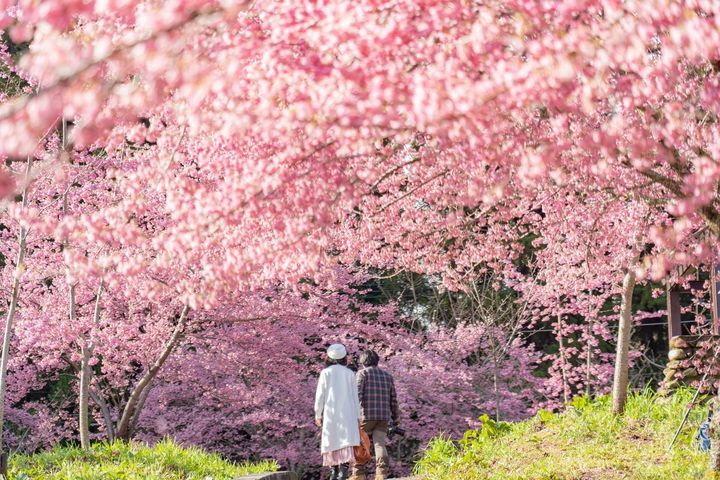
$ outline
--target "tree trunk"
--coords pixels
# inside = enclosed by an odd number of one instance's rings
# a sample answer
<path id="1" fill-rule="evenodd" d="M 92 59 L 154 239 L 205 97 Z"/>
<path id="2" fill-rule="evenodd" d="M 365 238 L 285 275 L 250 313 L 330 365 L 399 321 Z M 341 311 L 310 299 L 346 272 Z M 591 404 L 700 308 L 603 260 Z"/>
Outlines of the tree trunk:
<path id="1" fill-rule="evenodd" d="M 107 431 L 108 441 L 113 442 L 115 438 L 115 433 L 114 425 L 108 404 L 99 390 L 95 389 L 90 386 L 89 391 L 89 396 L 98 406 L 102 414 Z M 67 363 L 72 369 L 75 374 L 79 376 L 80 370 L 80 366 L 72 362 L 67 358 L 61 355 L 61 359 Z"/>
<path id="2" fill-rule="evenodd" d="M 493 392 L 495 404 L 495 421 L 500 421 L 500 405 L 499 384 L 498 379 L 499 375 L 498 368 L 498 347 L 494 338 L 493 335 L 490 335 L 490 351 L 492 356 L 493 374 Z"/>
<path id="3" fill-rule="evenodd" d="M 3 437 L 4 427 L 5 394 L 6 390 L 9 350 L 12 333 L 12 327 L 17 307 L 20 285 L 22 274 L 25 268 L 24 263 L 24 259 L 26 251 L 26 244 L 27 230 L 21 226 L 19 234 L 19 246 L 16 266 L 9 308 L 7 312 L 0 363 L 0 454 L 4 453 Z M 33 160 L 30 156 L 27 161 L 22 198 L 22 206 L 23 210 L 27 207 L 28 197 L 28 191 Z"/>
<path id="4" fill-rule="evenodd" d="M 80 438 L 82 448 L 90 448 L 89 427 L 89 392 L 93 374 L 90 362 L 93 356 L 94 348 L 91 338 L 84 338 L 81 349 L 82 355 L 80 370 L 79 420 Z M 102 280 L 96 296 L 93 318 L 93 326 L 97 327 L 99 323 L 100 305 L 103 289 Z M 74 304 L 74 286 L 71 289 L 73 293 L 72 298 Z"/>
<path id="5" fill-rule="evenodd" d="M 612 410 L 614 415 L 619 415 L 624 412 L 628 391 L 628 362 L 629 346 L 632 329 L 632 298 L 635 286 L 636 278 L 634 270 L 631 267 L 625 275 L 623 282 L 620 319 L 617 342 L 615 368 L 612 394 L 613 402 Z"/>
<path id="6" fill-rule="evenodd" d="M 704 478 L 716 478 L 720 472 L 720 391 L 711 406 L 713 409 L 713 417 L 711 421 L 710 428 L 711 446 L 707 470 L 715 475 L 708 475 Z"/>
<path id="7" fill-rule="evenodd" d="M 183 309 L 177 324 L 170 338 L 165 345 L 159 357 L 143 376 L 133 390 L 126 404 L 116 430 L 116 437 L 125 441 L 130 440 L 133 433 L 133 418 L 139 417 L 139 411 L 143 405 L 148 393 L 145 392 L 146 388 L 149 389 L 152 382 L 167 359 L 179 342 L 183 333 L 190 307 L 186 306 Z"/>
<path id="8" fill-rule="evenodd" d="M 81 448 L 86 449 L 90 448 L 89 425 L 89 390 L 92 372 L 89 364 L 91 356 L 88 346 L 85 343 L 82 347 L 82 355 L 80 371 L 79 413 L 79 427 Z"/>
<path id="9" fill-rule="evenodd" d="M 498 423 L 500 420 L 500 400 L 498 382 L 498 370 L 497 359 L 495 353 L 493 353 L 493 383 L 495 402 L 495 419 Z"/>
<path id="10" fill-rule="evenodd" d="M 566 368 L 566 363 L 564 345 L 562 329 L 563 329 L 562 316 L 561 314 L 558 314 L 558 328 L 557 338 L 559 346 L 559 351 L 561 364 L 561 368 L 563 391 L 563 398 L 564 404 L 567 404 L 569 400 L 568 389 L 568 384 Z"/>
<path id="11" fill-rule="evenodd" d="M 82 448 L 89 448 L 89 431 L 87 419 L 88 407 L 87 397 L 89 394 L 89 383 L 87 383 L 83 370 L 84 367 L 87 363 L 85 357 L 87 353 L 85 340 L 83 337 L 81 366 L 78 372 L 80 380 L 79 395 L 79 424 L 80 442 Z M 76 320 L 76 284 L 71 284 L 69 290 L 69 318 L 71 325 L 74 325 Z"/>
<path id="12" fill-rule="evenodd" d="M 592 380 L 592 342 L 591 342 L 593 322 L 589 316 L 588 320 L 586 332 L 587 351 L 586 360 L 586 377 L 585 381 L 586 385 L 586 395 L 589 399 L 592 394 L 591 382 Z"/>

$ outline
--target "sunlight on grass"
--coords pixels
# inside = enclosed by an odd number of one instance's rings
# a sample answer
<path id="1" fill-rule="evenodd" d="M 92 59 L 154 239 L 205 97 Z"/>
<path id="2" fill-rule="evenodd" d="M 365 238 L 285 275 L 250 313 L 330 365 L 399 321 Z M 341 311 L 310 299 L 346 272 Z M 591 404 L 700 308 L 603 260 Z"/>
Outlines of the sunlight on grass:
<path id="1" fill-rule="evenodd" d="M 693 392 L 683 390 L 668 398 L 658 397 L 651 391 L 630 395 L 625 416 L 615 418 L 610 412 L 610 398 L 606 396 L 590 402 L 582 398 L 575 399 L 563 415 L 542 411 L 529 420 L 513 424 L 487 421 L 487 428 L 467 432 L 464 438 L 456 442 L 443 437 L 435 439 L 427 448 L 416 469 L 423 478 L 438 480 L 477 479 L 544 479 L 551 480 L 592 479 L 702 479 L 707 462 L 707 454 L 699 451 L 692 439 L 700 423 L 707 415 L 707 407 L 694 409 L 673 450 L 667 449 Z"/>
<path id="2" fill-rule="evenodd" d="M 153 446 L 140 443 L 96 443 L 87 451 L 74 447 L 57 447 L 53 451 L 31 455 L 16 455 L 11 458 L 11 478 L 16 480 L 31 479 L 66 480 L 135 479 L 204 480 L 218 480 L 233 479 L 246 474 L 276 471 L 279 466 L 273 461 L 238 464 L 225 460 L 218 455 L 209 453 L 197 448 L 182 448 L 170 440 L 165 440 Z"/>

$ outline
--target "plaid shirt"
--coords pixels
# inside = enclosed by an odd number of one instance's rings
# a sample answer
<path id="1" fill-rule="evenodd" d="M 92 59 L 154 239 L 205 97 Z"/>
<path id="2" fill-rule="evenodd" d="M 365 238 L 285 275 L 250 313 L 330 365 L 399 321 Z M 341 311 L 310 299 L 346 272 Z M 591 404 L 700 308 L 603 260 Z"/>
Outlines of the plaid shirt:
<path id="1" fill-rule="evenodd" d="M 388 421 L 392 418 L 393 422 L 398 422 L 399 418 L 399 410 L 393 378 L 389 373 L 377 367 L 371 367 L 360 370 L 357 374 L 357 380 L 359 397 L 362 415 L 363 420 L 374 421 Z"/>

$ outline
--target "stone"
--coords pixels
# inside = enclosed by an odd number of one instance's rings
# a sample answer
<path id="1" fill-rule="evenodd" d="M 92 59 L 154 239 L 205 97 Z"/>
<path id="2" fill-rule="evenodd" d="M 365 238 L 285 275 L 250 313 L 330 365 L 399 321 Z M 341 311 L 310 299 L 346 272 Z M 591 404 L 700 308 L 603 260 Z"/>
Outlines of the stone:
<path id="1" fill-rule="evenodd" d="M 677 348 L 673 348 L 675 349 L 670 350 L 668 354 L 668 357 L 670 361 L 680 360 L 686 358 L 687 356 L 686 352 L 684 350 Z"/>
<path id="2" fill-rule="evenodd" d="M 282 472 L 263 473 L 244 476 L 238 478 L 235 480 L 299 480 L 298 476 L 295 472 L 287 471 L 280 471 Z"/>
<path id="3" fill-rule="evenodd" d="M 692 367 L 689 368 L 683 371 L 683 378 L 686 379 L 692 379 L 696 378 L 700 375 L 699 374 L 696 368 Z"/>
<path id="4" fill-rule="evenodd" d="M 669 362 L 666 364 L 666 369 L 673 369 L 677 370 L 680 366 L 680 361 L 678 360 L 674 360 Z"/>
<path id="5" fill-rule="evenodd" d="M 669 382 L 665 382 L 662 388 L 663 388 L 668 391 L 672 391 L 673 390 L 679 386 L 679 381 L 677 380 L 673 380 Z"/>
<path id="6" fill-rule="evenodd" d="M 672 337 L 669 343 L 671 348 L 678 348 L 682 349 L 690 347 L 689 346 L 688 342 L 681 336 L 674 336 L 676 337 Z"/>

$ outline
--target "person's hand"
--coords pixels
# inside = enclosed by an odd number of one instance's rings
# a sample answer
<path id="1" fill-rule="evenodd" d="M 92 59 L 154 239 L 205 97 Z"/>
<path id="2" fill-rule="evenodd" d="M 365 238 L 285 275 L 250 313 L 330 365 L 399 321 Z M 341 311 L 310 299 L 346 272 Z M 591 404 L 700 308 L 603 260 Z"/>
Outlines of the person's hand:
<path id="1" fill-rule="evenodd" d="M 322 419 L 320 418 L 316 418 L 315 421 L 316 426 L 318 427 L 322 427 Z"/>

